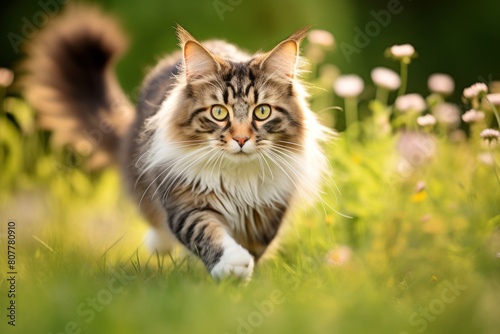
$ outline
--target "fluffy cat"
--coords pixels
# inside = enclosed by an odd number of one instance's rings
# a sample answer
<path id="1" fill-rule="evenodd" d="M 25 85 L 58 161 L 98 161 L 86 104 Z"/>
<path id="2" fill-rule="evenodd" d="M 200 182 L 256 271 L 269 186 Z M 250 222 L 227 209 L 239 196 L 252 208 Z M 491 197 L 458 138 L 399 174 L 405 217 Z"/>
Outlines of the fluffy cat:
<path id="1" fill-rule="evenodd" d="M 308 30 L 302 28 L 268 52 L 249 55 L 231 44 L 217 40 L 200 43 L 181 27 L 176 30 L 182 51 L 162 59 L 148 74 L 142 86 L 136 110 L 132 108 L 114 76 L 114 63 L 125 47 L 125 39 L 114 21 L 92 7 L 70 6 L 41 33 L 27 50 L 25 96 L 38 111 L 40 124 L 52 130 L 56 139 L 78 147 L 95 146 L 91 161 L 96 166 L 113 159 L 118 162 L 132 194 L 152 228 L 147 241 L 152 249 L 168 251 L 175 239 L 201 259 L 212 276 L 217 279 L 232 276 L 249 279 L 255 264 L 275 237 L 288 211 L 300 200 L 316 199 L 326 160 L 319 145 L 328 131 L 320 125 L 308 107 L 305 89 L 297 77 L 300 65 L 299 44 Z"/>

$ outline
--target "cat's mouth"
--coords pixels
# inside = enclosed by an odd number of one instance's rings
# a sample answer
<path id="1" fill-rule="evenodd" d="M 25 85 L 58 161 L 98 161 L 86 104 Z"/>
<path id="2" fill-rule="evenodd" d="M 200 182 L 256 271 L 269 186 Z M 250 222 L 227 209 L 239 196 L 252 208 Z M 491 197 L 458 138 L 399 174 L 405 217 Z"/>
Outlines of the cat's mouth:
<path id="1" fill-rule="evenodd" d="M 231 160 L 239 162 L 247 162 L 255 159 L 257 155 L 255 151 L 245 151 L 242 149 L 240 150 L 235 152 L 231 152 L 231 153 L 227 155 Z"/>
<path id="2" fill-rule="evenodd" d="M 255 147 L 250 147 L 250 145 L 246 145 L 242 147 L 229 147 L 228 150 L 232 155 L 239 156 L 246 156 L 253 155 L 255 152 Z"/>

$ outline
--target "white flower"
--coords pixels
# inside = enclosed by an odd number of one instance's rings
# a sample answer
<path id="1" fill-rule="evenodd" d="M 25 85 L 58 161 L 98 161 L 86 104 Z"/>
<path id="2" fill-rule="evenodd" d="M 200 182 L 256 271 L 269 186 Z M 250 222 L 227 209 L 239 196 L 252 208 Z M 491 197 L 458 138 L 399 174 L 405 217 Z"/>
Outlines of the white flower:
<path id="1" fill-rule="evenodd" d="M 486 84 L 478 82 L 474 84 L 469 87 L 464 89 L 463 93 L 464 97 L 468 98 L 469 99 L 475 98 L 477 96 L 481 93 L 486 93 L 488 92 L 488 88 Z"/>
<path id="2" fill-rule="evenodd" d="M 397 109 L 403 112 L 413 111 L 416 112 L 421 112 L 425 110 L 426 108 L 426 103 L 424 99 L 420 94 L 414 94 L 408 94 L 400 96 L 396 99 L 395 104 Z"/>
<path id="3" fill-rule="evenodd" d="M 357 75 L 345 75 L 338 77 L 334 84 L 334 90 L 337 95 L 341 97 L 347 98 L 352 97 L 356 97 L 362 92 L 364 88 L 364 84 L 362 79 Z"/>
<path id="4" fill-rule="evenodd" d="M 491 103 L 492 104 L 496 106 L 500 105 L 500 93 L 491 93 L 486 95 L 487 98 Z"/>
<path id="5" fill-rule="evenodd" d="M 484 115 L 485 116 L 483 112 L 475 110 L 476 109 L 471 109 L 463 114 L 462 116 L 462 120 L 466 123 L 472 123 L 480 121 L 484 119 Z"/>
<path id="6" fill-rule="evenodd" d="M 310 31 L 307 36 L 308 39 L 310 43 L 319 45 L 328 48 L 334 45 L 335 41 L 334 36 L 329 32 L 325 30 L 316 29 L 311 31 Z"/>
<path id="7" fill-rule="evenodd" d="M 453 93 L 455 87 L 453 78 L 450 75 L 441 73 L 436 73 L 431 75 L 428 79 L 428 87 L 431 92 L 445 95 L 449 95 Z"/>
<path id="8" fill-rule="evenodd" d="M 396 58 L 410 57 L 414 55 L 415 51 L 414 47 L 412 45 L 408 44 L 404 44 L 402 45 L 395 45 L 390 48 L 390 53 Z"/>
<path id="9" fill-rule="evenodd" d="M 328 264 L 336 266 L 345 264 L 345 263 L 349 261 L 352 255 L 352 251 L 348 246 L 342 245 L 337 248 L 330 251 L 327 256 L 327 260 Z"/>
<path id="10" fill-rule="evenodd" d="M 399 139 L 397 145 L 397 150 L 405 162 L 404 162 L 402 166 L 407 166 L 408 168 L 421 166 L 435 155 L 436 145 L 432 137 L 426 134 L 419 132 L 404 132 Z"/>
<path id="11" fill-rule="evenodd" d="M 491 143 L 493 141 L 497 141 L 500 136 L 500 132 L 497 130 L 489 128 L 484 130 L 480 133 L 481 139 L 482 137 L 485 141 L 486 140 Z"/>
<path id="12" fill-rule="evenodd" d="M 9 69 L 5 68 L 0 68 L 0 86 L 7 87 L 11 85 L 13 81 L 14 77 L 14 76 L 13 72 Z"/>
<path id="13" fill-rule="evenodd" d="M 395 90 L 399 88 L 401 84 L 401 80 L 399 74 L 392 70 L 388 68 L 382 67 L 375 67 L 371 72 L 371 78 L 374 83 L 378 86 L 386 89 L 390 91 Z"/>
<path id="14" fill-rule="evenodd" d="M 433 115 L 429 114 L 423 116 L 421 116 L 417 118 L 417 124 L 423 127 L 435 125 L 436 123 L 436 119 Z"/>
<path id="15" fill-rule="evenodd" d="M 447 125 L 451 127 L 455 127 L 459 125 L 460 121 L 460 110 L 457 105 L 450 103 L 441 103 L 433 108 L 433 113 L 438 121 L 439 122 Z"/>
<path id="16" fill-rule="evenodd" d="M 488 152 L 485 152 L 478 154 L 478 159 L 482 164 L 493 166 L 495 162 L 492 154 Z"/>

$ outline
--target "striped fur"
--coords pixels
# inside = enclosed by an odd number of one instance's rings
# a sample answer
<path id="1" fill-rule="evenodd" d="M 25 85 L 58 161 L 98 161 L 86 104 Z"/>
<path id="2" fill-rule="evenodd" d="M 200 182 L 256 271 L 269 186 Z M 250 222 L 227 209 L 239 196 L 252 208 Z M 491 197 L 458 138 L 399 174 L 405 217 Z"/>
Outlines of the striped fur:
<path id="1" fill-rule="evenodd" d="M 151 239 L 158 250 L 168 250 L 169 245 L 161 243 L 171 235 L 200 258 L 215 279 L 233 275 L 248 279 L 252 273 L 254 262 L 261 257 L 275 237 L 288 211 L 299 200 L 309 201 L 318 198 L 318 186 L 327 163 L 318 144 L 327 132 L 317 121 L 307 104 L 305 90 L 297 76 L 300 67 L 299 44 L 306 32 L 303 28 L 269 52 L 250 55 L 223 41 L 198 42 L 179 26 L 178 35 L 182 50 L 160 61 L 144 81 L 135 117 L 126 135 L 120 136 L 119 149 L 115 144 L 103 147 L 109 153 L 121 152 L 119 161 L 126 181 L 140 208 L 156 232 Z M 95 87 L 83 87 L 77 82 L 86 82 L 86 70 L 78 71 L 81 80 L 58 82 L 51 87 L 56 90 L 63 84 L 79 92 L 78 100 L 72 100 L 74 96 L 64 96 L 66 103 L 62 106 L 82 119 L 83 115 L 94 122 L 103 116 L 103 108 L 99 105 L 86 107 L 85 112 L 73 107 L 84 99 L 100 101 L 102 94 L 94 94 Z M 111 74 L 109 65 L 98 72 L 100 82 L 114 84 L 103 91 L 116 91 L 115 79 Z M 105 47 L 99 34 L 90 34 L 82 45 L 95 51 Z M 94 15 L 92 20 L 79 20 L 79 30 L 85 30 L 98 18 L 110 24 L 110 18 Z M 217 120 L 211 112 L 212 106 L 223 106 L 228 114 L 226 118 Z M 263 105 L 270 110 L 270 116 L 261 120 L 254 113 L 255 108 Z M 68 44 L 60 43 L 57 55 L 52 62 L 69 54 Z M 31 66 L 32 72 L 39 76 L 43 69 Z M 59 73 L 65 73 L 64 62 L 60 62 Z M 45 34 L 52 36 L 58 31 L 53 28 Z M 84 57 L 90 53 L 82 49 L 79 56 Z M 45 57 L 54 57 L 49 51 L 43 51 Z M 70 23 L 72 12 L 64 18 Z M 59 89 L 58 94 L 62 95 L 66 90 Z M 48 108 L 40 108 L 42 115 Z M 72 43 L 81 43 L 77 38 Z"/>

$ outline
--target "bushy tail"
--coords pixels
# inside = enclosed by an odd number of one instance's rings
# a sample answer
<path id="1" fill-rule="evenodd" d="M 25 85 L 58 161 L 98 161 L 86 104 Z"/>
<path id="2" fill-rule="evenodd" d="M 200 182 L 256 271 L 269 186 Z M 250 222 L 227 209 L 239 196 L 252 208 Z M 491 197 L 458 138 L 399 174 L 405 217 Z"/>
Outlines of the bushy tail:
<path id="1" fill-rule="evenodd" d="M 37 111 L 40 126 L 53 131 L 53 139 L 59 144 L 70 144 L 79 152 L 92 156 L 89 162 L 92 167 L 101 167 L 117 155 L 120 138 L 128 128 L 133 117 L 134 110 L 117 81 L 114 71 L 114 66 L 117 59 L 126 49 L 126 39 L 114 20 L 93 7 L 78 5 L 67 6 L 61 15 L 50 22 L 48 26 L 36 36 L 26 50 L 28 56 L 22 67 L 26 74 L 22 83 L 25 97 Z"/>

